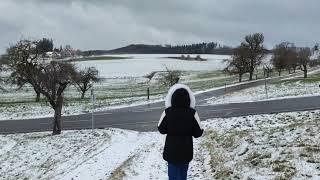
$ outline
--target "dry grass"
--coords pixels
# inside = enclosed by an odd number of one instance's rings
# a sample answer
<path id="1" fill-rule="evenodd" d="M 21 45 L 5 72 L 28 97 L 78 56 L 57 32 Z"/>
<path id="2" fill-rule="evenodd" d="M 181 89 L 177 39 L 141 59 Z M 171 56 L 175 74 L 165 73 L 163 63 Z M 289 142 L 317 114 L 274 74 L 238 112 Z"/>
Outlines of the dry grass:
<path id="1" fill-rule="evenodd" d="M 127 168 L 131 166 L 133 159 L 136 158 L 136 155 L 132 155 L 134 156 L 131 156 L 119 166 L 112 172 L 110 178 L 109 176 L 108 180 L 122 180 L 126 177 L 126 173 L 125 172 Z"/>

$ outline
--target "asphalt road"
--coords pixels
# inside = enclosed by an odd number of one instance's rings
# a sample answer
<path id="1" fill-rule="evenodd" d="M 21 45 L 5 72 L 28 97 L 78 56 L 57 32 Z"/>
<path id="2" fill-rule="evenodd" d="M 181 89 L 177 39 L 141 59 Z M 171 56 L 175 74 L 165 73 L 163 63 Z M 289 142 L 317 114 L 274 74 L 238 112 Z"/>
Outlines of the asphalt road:
<path id="1" fill-rule="evenodd" d="M 219 96 L 235 91 L 264 84 L 265 80 L 260 80 L 238 85 L 230 86 L 226 88 L 222 88 L 195 95 L 198 103 L 196 108 L 202 120 L 218 117 L 232 117 L 259 114 L 263 114 L 298 111 L 320 109 L 320 96 L 312 97 L 294 98 L 277 100 L 253 102 L 216 105 L 205 105 L 205 99 L 215 96 Z M 158 120 L 164 108 L 164 102 L 159 102 L 150 104 L 117 109 L 94 113 L 95 128 L 105 128 L 110 127 L 127 129 L 141 131 L 152 131 L 156 130 Z M 25 132 L 52 131 L 52 118 L 41 118 L 39 119 L 17 120 L 0 121 L 0 134 L 18 133 Z M 92 127 L 91 114 L 87 114 L 68 116 L 63 117 L 62 124 L 63 129 L 88 129 Z M 276 78 L 267 80 L 267 82 L 279 80 Z"/>

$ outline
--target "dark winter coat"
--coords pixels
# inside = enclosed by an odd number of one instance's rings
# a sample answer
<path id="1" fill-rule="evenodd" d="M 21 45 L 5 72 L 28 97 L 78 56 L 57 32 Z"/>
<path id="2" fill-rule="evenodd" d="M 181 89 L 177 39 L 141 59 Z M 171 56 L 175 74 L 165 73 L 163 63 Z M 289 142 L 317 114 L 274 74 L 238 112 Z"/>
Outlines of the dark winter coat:
<path id="1" fill-rule="evenodd" d="M 188 163 L 192 160 L 193 156 L 193 137 L 198 138 L 203 134 L 203 130 L 200 123 L 200 119 L 195 109 L 195 98 L 191 90 L 187 86 L 180 84 L 176 84 L 170 88 L 165 102 L 166 108 L 162 114 L 158 125 L 158 129 L 161 134 L 167 134 L 165 144 L 163 155 L 164 160 L 168 161 L 170 163 L 179 164 Z"/>

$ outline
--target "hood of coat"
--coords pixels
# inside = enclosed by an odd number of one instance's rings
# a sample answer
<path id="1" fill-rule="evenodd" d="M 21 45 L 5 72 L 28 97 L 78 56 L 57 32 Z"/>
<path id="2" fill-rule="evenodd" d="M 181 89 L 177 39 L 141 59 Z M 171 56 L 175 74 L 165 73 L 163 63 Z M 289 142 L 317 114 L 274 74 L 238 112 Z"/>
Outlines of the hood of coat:
<path id="1" fill-rule="evenodd" d="M 166 108 L 178 106 L 176 107 L 188 107 L 195 108 L 195 97 L 193 93 L 189 87 L 185 85 L 181 84 L 174 84 L 169 90 L 165 100 L 165 106 Z"/>

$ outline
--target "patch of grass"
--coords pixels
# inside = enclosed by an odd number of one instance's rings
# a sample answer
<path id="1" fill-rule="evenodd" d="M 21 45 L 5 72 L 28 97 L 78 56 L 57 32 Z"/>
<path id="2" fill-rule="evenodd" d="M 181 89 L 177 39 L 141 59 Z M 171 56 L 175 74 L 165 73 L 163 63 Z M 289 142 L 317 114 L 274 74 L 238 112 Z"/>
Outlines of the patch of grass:
<path id="1" fill-rule="evenodd" d="M 254 166 L 256 166 L 261 163 L 261 159 L 260 158 L 261 154 L 255 151 L 250 153 L 249 153 L 247 158 L 244 160 L 249 162 Z"/>
<path id="2" fill-rule="evenodd" d="M 123 180 L 126 175 L 125 168 L 129 167 L 132 163 L 133 159 L 137 156 L 135 155 L 134 155 L 130 157 L 126 160 L 118 167 L 112 172 L 110 178 L 109 176 L 109 180 Z"/>
<path id="3" fill-rule="evenodd" d="M 320 146 L 308 146 L 304 148 L 305 151 L 309 153 L 320 153 Z"/>
<path id="4" fill-rule="evenodd" d="M 276 84 L 280 85 L 281 84 L 286 85 L 296 83 L 298 82 L 303 83 L 320 83 L 320 75 L 315 75 L 317 76 L 310 76 L 307 78 L 301 78 L 303 77 L 289 79 L 285 80 L 278 81 L 272 82 L 272 84 Z"/>
<path id="5" fill-rule="evenodd" d="M 275 172 L 282 173 L 275 178 L 276 179 L 280 180 L 284 179 L 288 180 L 293 178 L 297 171 L 295 167 L 290 163 L 286 161 L 276 161 L 272 162 L 272 170 Z"/>
<path id="6" fill-rule="evenodd" d="M 202 79 L 211 78 L 219 76 L 224 76 L 224 75 L 228 76 L 227 74 L 220 70 L 221 71 L 211 71 L 201 72 L 196 75 L 196 79 Z"/>
<path id="7" fill-rule="evenodd" d="M 311 157 L 307 159 L 306 162 L 315 164 L 316 163 L 320 163 L 320 161 L 317 159 L 313 157 Z"/>
<path id="8" fill-rule="evenodd" d="M 214 173 L 214 178 L 217 179 L 225 179 L 223 180 L 228 179 L 234 179 L 232 178 L 233 172 L 230 168 L 223 167 L 216 171 L 215 175 Z"/>

